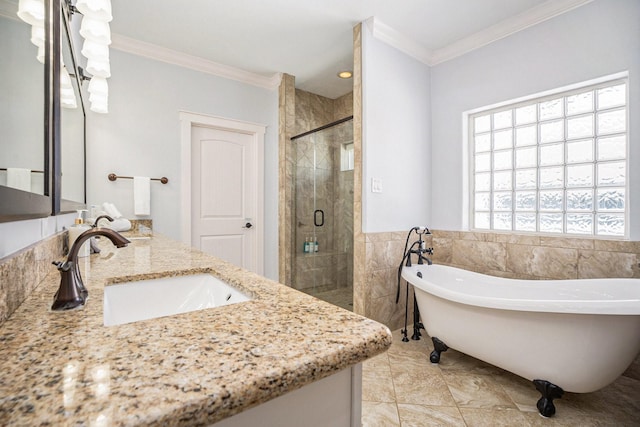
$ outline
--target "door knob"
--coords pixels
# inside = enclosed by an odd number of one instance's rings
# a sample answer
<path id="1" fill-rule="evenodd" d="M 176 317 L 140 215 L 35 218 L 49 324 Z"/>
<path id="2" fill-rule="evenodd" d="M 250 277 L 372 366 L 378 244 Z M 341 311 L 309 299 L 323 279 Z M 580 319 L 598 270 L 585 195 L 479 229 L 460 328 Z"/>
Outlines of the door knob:
<path id="1" fill-rule="evenodd" d="M 243 228 L 247 228 L 248 229 L 252 228 L 253 225 L 249 222 L 247 222 Z"/>

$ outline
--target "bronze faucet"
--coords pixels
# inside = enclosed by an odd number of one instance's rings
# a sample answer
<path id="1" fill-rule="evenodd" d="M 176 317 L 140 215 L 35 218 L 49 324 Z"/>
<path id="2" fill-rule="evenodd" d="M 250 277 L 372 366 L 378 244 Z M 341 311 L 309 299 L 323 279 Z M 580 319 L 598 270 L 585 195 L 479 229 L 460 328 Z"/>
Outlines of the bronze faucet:
<path id="1" fill-rule="evenodd" d="M 114 230 L 107 228 L 92 228 L 80 234 L 73 244 L 69 252 L 66 262 L 53 262 L 57 267 L 61 274 L 61 279 L 59 288 L 54 297 L 54 301 L 51 310 L 70 310 L 84 305 L 88 296 L 88 292 L 82 281 L 77 261 L 79 249 L 86 240 L 96 236 L 106 236 L 118 248 L 126 246 L 130 241 Z M 110 221 L 114 221 L 111 218 L 107 217 Z"/>

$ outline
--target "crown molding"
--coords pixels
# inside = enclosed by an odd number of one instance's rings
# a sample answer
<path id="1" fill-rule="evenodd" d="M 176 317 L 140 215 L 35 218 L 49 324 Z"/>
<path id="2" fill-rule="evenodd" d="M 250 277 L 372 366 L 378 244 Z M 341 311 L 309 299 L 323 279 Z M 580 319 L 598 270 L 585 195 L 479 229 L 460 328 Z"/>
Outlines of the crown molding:
<path id="1" fill-rule="evenodd" d="M 389 26 L 383 23 L 375 17 L 370 17 L 364 22 L 372 33 L 373 37 L 399 50 L 423 63 L 429 65 L 432 52 L 410 38 L 406 36 Z"/>
<path id="2" fill-rule="evenodd" d="M 200 57 L 190 55 L 149 43 L 112 33 L 112 43 L 110 47 L 117 50 L 151 59 L 214 75 L 221 77 L 238 81 L 255 86 L 273 90 L 277 89 L 280 83 L 281 77 L 281 73 L 275 73 L 270 76 L 265 76 L 223 64 L 207 60 Z"/>
<path id="3" fill-rule="evenodd" d="M 388 44 L 430 66 L 445 62 L 535 25 L 589 3 L 594 0 L 547 0 L 547 1 L 520 14 L 513 16 L 485 29 L 463 38 L 447 46 L 432 51 L 424 47 L 373 17 L 369 18 L 365 22 L 374 37 Z"/>
<path id="4" fill-rule="evenodd" d="M 520 14 L 505 20 L 444 47 L 434 51 L 430 59 L 430 65 L 435 65 L 452 59 L 489 44 L 530 27 L 565 13 L 593 1 L 594 0 L 549 0 Z"/>

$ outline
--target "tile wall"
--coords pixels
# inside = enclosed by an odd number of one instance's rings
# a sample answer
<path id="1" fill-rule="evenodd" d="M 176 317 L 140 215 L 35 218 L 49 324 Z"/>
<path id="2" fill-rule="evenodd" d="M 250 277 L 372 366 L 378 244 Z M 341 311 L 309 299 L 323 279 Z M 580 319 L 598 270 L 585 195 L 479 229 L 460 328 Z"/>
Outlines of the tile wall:
<path id="1" fill-rule="evenodd" d="M 61 232 L 40 241 L 20 251 L 0 260 L 0 325 L 4 322 L 31 293 L 46 275 L 54 271 L 56 267 L 50 264 L 54 261 L 61 261 L 66 250 L 66 232 Z"/>
<path id="2" fill-rule="evenodd" d="M 426 243 L 434 248 L 433 263 L 448 265 L 495 276 L 522 279 L 578 279 L 615 277 L 626 278 L 640 278 L 640 242 L 581 238 L 569 238 L 496 233 L 433 230 Z M 407 232 L 391 232 L 387 233 L 369 233 L 364 236 L 365 302 L 364 314 L 387 325 L 393 330 L 402 327 L 404 319 L 403 299 L 395 305 L 397 270 L 402 257 Z M 415 241 L 415 233 L 409 242 Z"/>

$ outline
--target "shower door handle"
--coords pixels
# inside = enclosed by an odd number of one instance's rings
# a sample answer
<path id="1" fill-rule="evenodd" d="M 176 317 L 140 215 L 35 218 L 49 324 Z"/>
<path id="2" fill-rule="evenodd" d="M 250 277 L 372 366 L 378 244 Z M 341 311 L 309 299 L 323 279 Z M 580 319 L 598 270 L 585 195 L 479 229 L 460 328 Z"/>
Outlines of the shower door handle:
<path id="1" fill-rule="evenodd" d="M 314 211 L 314 224 L 316 227 L 320 227 L 324 225 L 324 211 L 320 209 Z M 320 214 L 320 221 L 318 221 L 318 214 Z"/>

